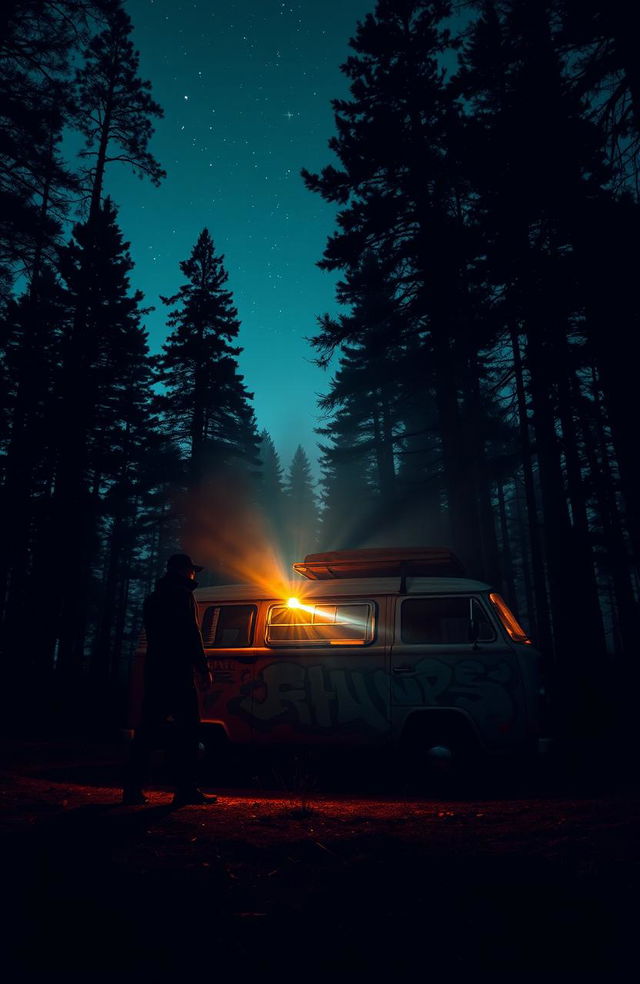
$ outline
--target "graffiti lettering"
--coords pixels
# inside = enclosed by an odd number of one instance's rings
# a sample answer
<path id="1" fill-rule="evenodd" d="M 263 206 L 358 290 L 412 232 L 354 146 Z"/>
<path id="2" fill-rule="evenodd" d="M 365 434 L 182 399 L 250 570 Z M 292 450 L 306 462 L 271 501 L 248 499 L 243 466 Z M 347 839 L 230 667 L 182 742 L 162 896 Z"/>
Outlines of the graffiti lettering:
<path id="1" fill-rule="evenodd" d="M 332 707 L 337 698 L 336 690 L 331 687 L 325 687 L 323 666 L 313 666 L 308 668 L 308 681 L 310 693 L 310 699 L 314 710 L 315 722 L 320 728 L 329 728 L 333 725 L 332 714 Z"/>
<path id="2" fill-rule="evenodd" d="M 262 680 L 258 682 L 264 694 L 263 700 L 252 699 L 250 694 L 239 703 L 239 707 L 259 721 L 275 722 L 282 719 L 294 720 L 303 725 L 309 725 L 311 721 L 310 709 L 305 684 L 305 668 L 289 661 L 269 664 L 262 673 Z"/>
<path id="3" fill-rule="evenodd" d="M 365 674 L 361 672 L 349 672 L 345 670 L 333 670 L 330 675 L 334 685 L 337 700 L 336 717 L 337 723 L 341 725 L 361 722 L 379 731 L 384 730 L 387 726 L 387 719 L 376 707 L 368 691 Z"/>
<path id="4" fill-rule="evenodd" d="M 256 724 L 274 724 L 288 722 L 301 727 L 316 730 L 326 730 L 358 724 L 376 731 L 385 731 L 389 725 L 384 709 L 385 704 L 379 696 L 380 681 L 377 674 L 340 669 L 328 670 L 321 665 L 304 667 L 296 663 L 282 661 L 267 665 L 254 684 L 252 694 L 247 694 L 237 705 L 240 711 L 252 718 Z"/>
<path id="5" fill-rule="evenodd" d="M 512 726 L 515 711 L 513 699 L 504 685 L 512 679 L 512 671 L 506 661 L 489 670 L 481 662 L 465 661 L 459 664 L 459 670 L 456 674 L 455 693 L 455 706 L 467 711 L 475 720 L 478 727 L 487 737 L 495 732 L 504 733 L 505 729 Z"/>
<path id="6" fill-rule="evenodd" d="M 507 686 L 513 679 L 513 671 L 507 661 L 502 661 L 493 667 L 475 659 L 464 659 L 452 664 L 429 656 L 415 663 L 414 675 L 408 677 L 392 678 L 393 701 L 398 705 L 425 706 L 451 706 L 466 711 L 486 737 L 504 732 L 515 720 L 515 707 L 513 697 Z"/>
<path id="7" fill-rule="evenodd" d="M 416 664 L 413 676 L 393 677 L 393 703 L 410 705 L 421 704 L 429 706 L 438 703 L 438 697 L 447 691 L 453 679 L 453 670 L 451 665 L 440 660 L 432 658 L 425 658 Z"/>
<path id="8" fill-rule="evenodd" d="M 505 660 L 491 667 L 476 659 L 464 659 L 456 662 L 426 657 L 417 662 L 411 675 L 391 677 L 381 669 L 369 671 L 340 668 L 329 669 L 320 664 L 310 666 L 291 661 L 275 661 L 265 666 L 252 683 L 244 687 L 240 699 L 233 699 L 233 707 L 261 730 L 284 722 L 304 730 L 325 731 L 344 728 L 361 727 L 381 734 L 390 728 L 390 704 L 408 707 L 456 707 L 469 713 L 480 729 L 496 733 L 515 718 L 514 698 L 509 687 L 513 680 L 513 670 Z"/>

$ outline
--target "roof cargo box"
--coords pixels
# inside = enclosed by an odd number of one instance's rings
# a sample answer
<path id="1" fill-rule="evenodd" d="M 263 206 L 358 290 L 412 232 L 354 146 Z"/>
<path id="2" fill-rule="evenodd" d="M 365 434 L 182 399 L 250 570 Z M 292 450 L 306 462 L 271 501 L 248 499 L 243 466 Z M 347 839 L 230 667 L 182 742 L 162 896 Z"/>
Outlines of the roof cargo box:
<path id="1" fill-rule="evenodd" d="M 342 578 L 387 577 L 393 576 L 462 577 L 466 574 L 462 564 L 450 549 L 445 547 L 415 547 L 411 548 L 371 548 L 308 554 L 303 562 L 293 563 L 293 570 L 312 580 L 326 580 Z"/>

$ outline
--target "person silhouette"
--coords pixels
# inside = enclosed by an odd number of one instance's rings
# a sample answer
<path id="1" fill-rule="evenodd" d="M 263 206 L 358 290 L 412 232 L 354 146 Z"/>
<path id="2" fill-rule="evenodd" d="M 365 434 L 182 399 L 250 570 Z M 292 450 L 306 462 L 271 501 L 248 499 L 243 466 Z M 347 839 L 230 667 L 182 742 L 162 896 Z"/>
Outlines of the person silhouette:
<path id="1" fill-rule="evenodd" d="M 155 590 L 145 599 L 143 613 L 147 646 L 144 670 L 144 688 L 140 725 L 135 729 L 124 779 L 122 801 L 127 806 L 147 803 L 142 787 L 148 775 L 152 750 L 163 744 L 165 736 L 169 738 L 170 765 L 174 792 L 173 805 L 216 803 L 217 797 L 204 794 L 196 785 L 198 734 L 200 721 L 194 673 L 199 677 L 200 685 L 206 689 L 211 686 L 211 674 L 206 660 L 193 592 L 197 585 L 194 575 L 204 569 L 192 561 L 188 554 L 178 553 L 168 558 L 166 572 L 157 582 Z"/>

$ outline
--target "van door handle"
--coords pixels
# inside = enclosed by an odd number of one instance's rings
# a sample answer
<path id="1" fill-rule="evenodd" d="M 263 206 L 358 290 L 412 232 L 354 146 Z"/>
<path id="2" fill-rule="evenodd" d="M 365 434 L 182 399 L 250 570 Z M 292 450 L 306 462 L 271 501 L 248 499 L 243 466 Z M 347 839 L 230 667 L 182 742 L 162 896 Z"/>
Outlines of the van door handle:
<path id="1" fill-rule="evenodd" d="M 414 667 L 404 665 L 402 666 L 393 666 L 393 672 L 398 674 L 402 674 L 411 673 L 415 671 Z"/>

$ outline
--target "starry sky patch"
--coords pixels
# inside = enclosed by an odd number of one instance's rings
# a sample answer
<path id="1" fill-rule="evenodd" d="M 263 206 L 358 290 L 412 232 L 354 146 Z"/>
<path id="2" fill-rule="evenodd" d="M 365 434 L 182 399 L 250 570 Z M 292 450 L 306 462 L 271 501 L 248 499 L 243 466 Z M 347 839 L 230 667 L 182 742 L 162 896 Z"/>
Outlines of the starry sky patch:
<path id="1" fill-rule="evenodd" d="M 278 0 L 199 0 L 185 3 L 168 0 L 127 0 L 126 6 L 134 25 L 133 41 L 140 54 L 140 76 L 152 82 L 152 94 L 166 112 L 158 123 L 150 148 L 168 174 L 158 189 L 112 164 L 105 186 L 120 208 L 120 221 L 136 266 L 131 280 L 155 309 L 146 319 L 152 352 L 158 351 L 166 336 L 166 311 L 158 296 L 175 292 L 183 279 L 177 264 L 188 256 L 203 226 L 210 230 L 217 252 L 223 254 L 241 324 L 240 342 L 244 350 L 239 360 L 248 390 L 253 393 L 258 427 L 269 430 L 286 469 L 298 443 L 303 445 L 317 473 L 317 396 L 328 389 L 330 375 L 313 365 L 314 352 L 305 339 L 316 332 L 316 316 L 336 310 L 335 277 L 316 268 L 328 236 L 333 230 L 335 209 L 305 188 L 299 173 L 303 166 L 313 171 L 335 161 L 326 144 L 335 131 L 331 100 L 347 95 L 347 83 L 339 68 L 349 54 L 348 42 L 358 23 L 374 5 L 373 0 L 309 0 L 289 3 Z"/>

